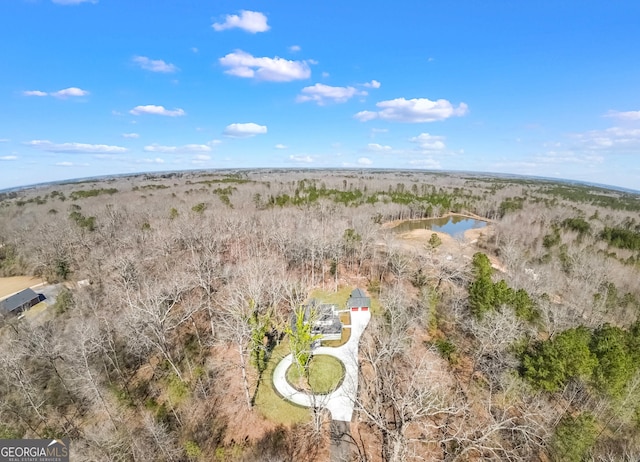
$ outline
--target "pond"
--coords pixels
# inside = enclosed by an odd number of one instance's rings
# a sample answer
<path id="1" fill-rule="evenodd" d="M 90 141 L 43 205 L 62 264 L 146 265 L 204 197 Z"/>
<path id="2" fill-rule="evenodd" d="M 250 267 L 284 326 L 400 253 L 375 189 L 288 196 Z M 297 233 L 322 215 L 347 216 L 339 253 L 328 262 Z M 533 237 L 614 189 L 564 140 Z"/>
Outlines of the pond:
<path id="1" fill-rule="evenodd" d="M 478 229 L 486 226 L 487 222 L 475 219 L 457 215 L 451 215 L 447 217 L 429 219 L 411 220 L 407 220 L 392 228 L 393 231 L 401 233 L 411 231 L 417 229 L 426 229 L 434 231 L 446 233 L 454 237 L 458 237 L 463 235 L 465 231 L 472 229 Z"/>

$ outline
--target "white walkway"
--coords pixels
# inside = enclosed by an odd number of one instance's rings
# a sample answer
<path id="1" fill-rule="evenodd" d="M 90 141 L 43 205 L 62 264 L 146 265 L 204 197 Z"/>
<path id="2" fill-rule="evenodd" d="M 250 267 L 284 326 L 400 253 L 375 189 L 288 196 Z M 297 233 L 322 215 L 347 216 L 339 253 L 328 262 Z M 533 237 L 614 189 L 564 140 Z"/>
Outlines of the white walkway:
<path id="1" fill-rule="evenodd" d="M 312 351 L 314 355 L 324 354 L 336 357 L 345 365 L 345 376 L 341 386 L 329 394 L 325 395 L 312 394 L 299 391 L 289 384 L 286 378 L 286 371 L 293 363 L 293 357 L 290 353 L 276 366 L 273 376 L 273 382 L 276 389 L 284 398 L 297 404 L 308 407 L 323 407 L 329 410 L 334 420 L 351 421 L 354 409 L 354 404 L 357 396 L 358 382 L 358 347 L 360 338 L 371 318 L 370 311 L 350 312 L 351 320 L 351 332 L 349 340 L 343 345 L 339 347 L 319 347 Z"/>

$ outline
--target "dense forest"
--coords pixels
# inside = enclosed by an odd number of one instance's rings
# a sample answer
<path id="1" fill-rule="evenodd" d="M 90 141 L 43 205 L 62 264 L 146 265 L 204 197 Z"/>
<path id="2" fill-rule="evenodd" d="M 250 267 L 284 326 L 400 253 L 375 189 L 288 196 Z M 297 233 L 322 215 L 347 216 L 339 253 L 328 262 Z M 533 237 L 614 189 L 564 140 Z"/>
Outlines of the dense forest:
<path id="1" fill-rule="evenodd" d="M 56 302 L 35 315 L 5 316 L 0 327 L 0 438 L 70 438 L 72 461 L 311 461 L 331 458 L 330 417 L 327 412 L 294 406 L 278 396 L 270 382 L 274 364 L 290 351 L 290 315 L 311 296 L 332 297 L 360 286 L 374 299 L 373 316 L 360 344 L 360 389 L 350 430 L 350 461 L 457 461 L 490 460 L 529 461 L 638 461 L 640 456 L 640 195 L 584 185 L 483 175 L 387 171 L 252 170 L 148 174 L 34 187 L 0 195 L 0 278 L 25 275 L 40 277 L 57 290 Z M 456 213 L 488 221 L 487 226 L 461 238 L 427 232 L 396 233 L 392 226 L 402 220 L 444 216 Z"/>

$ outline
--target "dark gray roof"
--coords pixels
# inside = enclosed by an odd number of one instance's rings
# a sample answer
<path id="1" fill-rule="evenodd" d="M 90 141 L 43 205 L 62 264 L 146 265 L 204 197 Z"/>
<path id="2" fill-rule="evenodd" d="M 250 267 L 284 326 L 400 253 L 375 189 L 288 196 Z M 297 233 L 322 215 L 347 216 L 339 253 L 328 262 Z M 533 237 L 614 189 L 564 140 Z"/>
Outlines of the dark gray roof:
<path id="1" fill-rule="evenodd" d="M 307 323 L 311 317 L 312 309 L 314 313 L 314 324 L 312 330 L 312 334 L 324 334 L 340 333 L 342 329 L 342 324 L 338 316 L 335 312 L 337 306 L 330 304 L 323 304 L 313 298 L 304 308 L 304 322 Z M 291 325 L 294 330 L 296 329 L 296 315 L 294 313 L 291 319 Z"/>
<path id="2" fill-rule="evenodd" d="M 32 289 L 28 288 L 16 294 L 15 294 L 0 302 L 0 307 L 3 311 L 7 312 L 11 312 L 21 307 L 26 303 L 36 298 L 39 298 L 39 295 L 35 293 Z"/>
<path id="3" fill-rule="evenodd" d="M 347 302 L 347 308 L 356 307 L 370 307 L 370 298 L 366 296 L 363 290 L 359 288 L 355 288 L 352 292 Z"/>

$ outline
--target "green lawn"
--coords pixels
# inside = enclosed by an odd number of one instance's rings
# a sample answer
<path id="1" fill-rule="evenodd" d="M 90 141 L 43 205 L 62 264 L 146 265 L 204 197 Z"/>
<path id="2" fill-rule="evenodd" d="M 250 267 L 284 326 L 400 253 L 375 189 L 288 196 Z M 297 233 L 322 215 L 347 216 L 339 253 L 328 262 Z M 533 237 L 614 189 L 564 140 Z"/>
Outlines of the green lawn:
<path id="1" fill-rule="evenodd" d="M 341 288 L 336 292 L 332 292 L 320 289 L 317 289 L 311 292 L 310 298 L 314 298 L 318 300 L 323 303 L 338 305 L 338 309 L 344 309 L 347 301 L 354 287 L 346 286 Z"/>
<path id="2" fill-rule="evenodd" d="M 343 379 L 345 371 L 344 366 L 337 358 L 327 355 L 314 355 L 311 359 L 309 365 L 309 385 L 312 392 L 319 394 L 325 394 L 329 393 L 337 388 Z M 307 387 L 299 385 L 306 385 L 306 379 L 301 378 L 298 368 L 293 364 L 287 371 L 286 378 L 294 387 L 302 389 Z"/>
<path id="3" fill-rule="evenodd" d="M 317 289 L 311 292 L 310 298 L 314 298 L 324 303 L 332 304 L 336 304 L 339 309 L 345 309 L 347 300 L 348 300 L 351 293 L 356 287 L 350 286 L 341 287 L 337 292 L 332 292 L 320 289 Z M 377 315 L 381 313 L 381 307 L 379 301 L 376 297 L 370 295 L 371 301 L 371 310 L 372 314 Z M 366 287 L 361 286 L 366 291 Z"/>
<path id="4" fill-rule="evenodd" d="M 262 382 L 258 390 L 255 401 L 255 405 L 264 417 L 273 422 L 288 425 L 305 422 L 310 419 L 310 412 L 308 408 L 298 406 L 283 399 L 274 389 L 272 379 L 274 369 L 283 357 L 290 353 L 287 339 L 286 339 L 276 347 L 272 354 L 267 368 L 262 377 Z"/>

